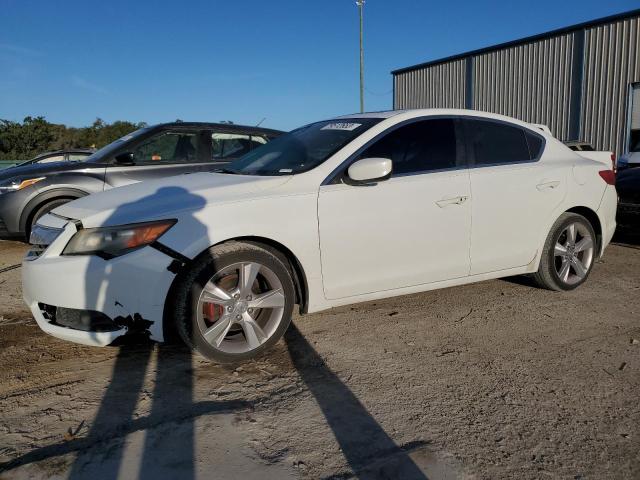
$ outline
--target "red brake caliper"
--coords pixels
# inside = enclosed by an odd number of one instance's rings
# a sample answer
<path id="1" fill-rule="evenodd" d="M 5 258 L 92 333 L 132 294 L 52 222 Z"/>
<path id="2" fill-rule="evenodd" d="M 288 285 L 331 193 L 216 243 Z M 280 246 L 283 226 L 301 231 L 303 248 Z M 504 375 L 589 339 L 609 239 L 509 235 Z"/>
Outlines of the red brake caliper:
<path id="1" fill-rule="evenodd" d="M 224 306 L 212 303 L 205 303 L 203 306 L 204 310 L 204 314 L 212 323 L 216 321 L 223 315 L 224 311 Z"/>

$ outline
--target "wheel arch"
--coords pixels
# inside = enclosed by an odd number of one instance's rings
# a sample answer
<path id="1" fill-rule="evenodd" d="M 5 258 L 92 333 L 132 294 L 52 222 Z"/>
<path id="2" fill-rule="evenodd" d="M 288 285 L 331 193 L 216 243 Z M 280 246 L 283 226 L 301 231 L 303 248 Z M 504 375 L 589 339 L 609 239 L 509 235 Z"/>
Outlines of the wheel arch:
<path id="1" fill-rule="evenodd" d="M 89 193 L 79 189 L 71 188 L 56 188 L 40 193 L 29 201 L 21 213 L 19 226 L 21 231 L 28 235 L 28 226 L 37 210 L 49 202 L 60 199 L 69 199 L 74 200 L 88 195 Z"/>
<path id="2" fill-rule="evenodd" d="M 210 249 L 229 242 L 240 242 L 247 243 L 258 246 L 267 250 L 279 258 L 288 269 L 290 271 L 296 292 L 296 302 L 299 306 L 299 312 L 302 314 L 307 313 L 309 302 L 309 289 L 306 274 L 301 263 L 294 253 L 287 247 L 283 244 L 277 241 L 266 237 L 256 236 L 239 236 L 223 240 L 207 248 L 202 251 L 187 263 L 183 265 L 173 280 L 165 300 L 163 319 L 163 332 L 164 340 L 170 342 L 179 337 L 175 327 L 173 319 L 170 316 L 173 309 L 171 303 L 174 296 L 174 292 L 178 285 L 193 263 Z"/>
<path id="3" fill-rule="evenodd" d="M 602 222 L 594 209 L 584 205 L 574 205 L 568 208 L 565 204 L 564 206 L 560 206 L 548 217 L 546 226 L 541 227 L 540 231 L 539 246 L 529 266 L 531 274 L 538 270 L 542 252 L 542 247 L 545 243 L 547 238 L 550 233 L 553 226 L 563 213 L 573 213 L 578 214 L 586 218 L 592 226 L 596 234 L 596 251 L 600 256 L 602 253 L 602 234 L 603 236 Z"/>

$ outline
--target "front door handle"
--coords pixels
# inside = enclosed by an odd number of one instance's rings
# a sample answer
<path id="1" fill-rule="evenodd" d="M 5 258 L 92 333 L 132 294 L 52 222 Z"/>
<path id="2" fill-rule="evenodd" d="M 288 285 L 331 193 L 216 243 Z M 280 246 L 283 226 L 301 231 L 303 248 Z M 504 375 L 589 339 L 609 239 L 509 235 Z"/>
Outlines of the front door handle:
<path id="1" fill-rule="evenodd" d="M 460 205 L 464 203 L 468 198 L 468 196 L 457 196 L 455 197 L 447 198 L 434 202 L 441 208 L 443 208 L 450 205 Z"/>
<path id="2" fill-rule="evenodd" d="M 536 188 L 540 191 L 551 189 L 553 189 L 559 186 L 560 185 L 560 181 L 543 181 L 536 186 Z"/>

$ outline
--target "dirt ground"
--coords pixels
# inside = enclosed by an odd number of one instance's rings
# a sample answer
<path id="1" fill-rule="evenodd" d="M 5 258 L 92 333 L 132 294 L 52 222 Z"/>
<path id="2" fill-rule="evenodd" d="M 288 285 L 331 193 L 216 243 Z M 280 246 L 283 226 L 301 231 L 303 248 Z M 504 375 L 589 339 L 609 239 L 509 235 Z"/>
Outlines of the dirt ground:
<path id="1" fill-rule="evenodd" d="M 41 333 L 20 301 L 19 268 L 5 269 L 20 262 L 24 245 L 0 241 L 0 478 L 204 478 L 445 479 L 456 478 L 483 479 L 636 479 L 640 477 L 640 245 L 638 237 L 621 239 L 609 248 L 586 284 L 572 293 L 556 293 L 534 288 L 523 278 L 505 279 L 346 307 L 294 319 L 295 326 L 269 355 L 232 369 L 207 363 L 178 346 L 141 345 L 100 349 L 65 343 Z"/>

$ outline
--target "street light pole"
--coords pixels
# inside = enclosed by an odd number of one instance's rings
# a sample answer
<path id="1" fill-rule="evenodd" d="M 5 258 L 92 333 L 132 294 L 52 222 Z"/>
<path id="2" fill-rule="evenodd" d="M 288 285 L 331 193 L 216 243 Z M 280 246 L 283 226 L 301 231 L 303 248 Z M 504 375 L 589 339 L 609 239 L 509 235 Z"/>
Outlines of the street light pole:
<path id="1" fill-rule="evenodd" d="M 363 9 L 365 0 L 356 0 L 356 4 L 359 10 L 359 22 L 360 26 L 359 30 L 360 34 L 360 113 L 364 113 L 364 62 L 363 39 Z"/>

